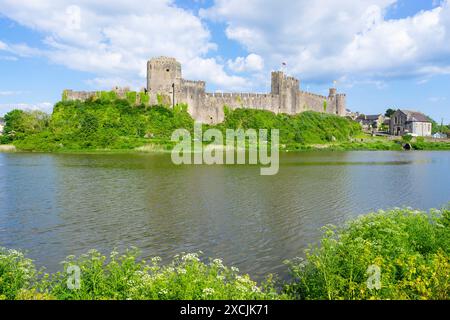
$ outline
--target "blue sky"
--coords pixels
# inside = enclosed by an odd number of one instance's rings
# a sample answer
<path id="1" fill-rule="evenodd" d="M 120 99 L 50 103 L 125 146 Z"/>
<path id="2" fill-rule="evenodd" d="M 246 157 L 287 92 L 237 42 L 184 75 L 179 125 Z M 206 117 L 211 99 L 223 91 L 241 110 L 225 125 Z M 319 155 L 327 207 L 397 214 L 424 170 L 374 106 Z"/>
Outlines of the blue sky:
<path id="1" fill-rule="evenodd" d="M 287 62 L 287 72 L 299 78 L 303 89 L 325 95 L 335 79 L 339 91 L 347 93 L 348 108 L 368 114 L 382 112 L 390 107 L 420 110 L 439 121 L 450 122 L 450 1 L 424 0 L 419 1 L 393 0 L 319 0 L 315 1 L 261 0 L 176 0 L 127 0 L 109 1 L 106 7 L 102 1 L 60 1 L 40 0 L 21 2 L 10 0 L 0 0 L 0 116 L 14 108 L 37 108 L 50 112 L 54 103 L 58 101 L 64 89 L 88 90 L 109 89 L 114 85 L 126 85 L 136 89 L 145 85 L 145 61 L 153 56 L 166 55 L 176 57 L 183 65 L 183 76 L 188 79 L 207 80 L 207 91 L 251 91 L 264 92 L 270 90 L 270 72 L 281 67 L 282 62 Z"/>

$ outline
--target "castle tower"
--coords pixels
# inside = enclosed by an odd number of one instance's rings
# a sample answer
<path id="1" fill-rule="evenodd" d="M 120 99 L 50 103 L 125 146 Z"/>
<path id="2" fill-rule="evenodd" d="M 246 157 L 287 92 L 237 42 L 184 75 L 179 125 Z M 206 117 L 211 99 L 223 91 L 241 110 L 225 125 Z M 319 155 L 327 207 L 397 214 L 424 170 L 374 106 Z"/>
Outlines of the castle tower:
<path id="1" fill-rule="evenodd" d="M 336 96 L 337 89 L 335 88 L 330 88 L 329 91 L 329 98 L 332 98 Z"/>
<path id="2" fill-rule="evenodd" d="M 180 90 L 182 75 L 181 69 L 181 65 L 175 58 L 165 57 L 158 57 L 150 60 L 147 64 L 147 89 L 150 94 L 160 94 L 168 96 L 172 99 L 173 91 L 173 85 L 175 85 L 175 92 Z"/>
<path id="3" fill-rule="evenodd" d="M 345 116 L 346 114 L 347 107 L 346 106 L 346 94 L 337 94 L 336 97 L 336 114 L 340 116 Z"/>
<path id="4" fill-rule="evenodd" d="M 346 114 L 346 95 L 344 94 L 337 94 L 337 92 L 336 88 L 330 88 L 329 91 L 328 101 L 328 105 L 332 107 L 329 112 L 341 116 L 345 116 Z"/>
<path id="5" fill-rule="evenodd" d="M 282 71 L 278 71 L 276 72 L 272 72 L 271 87 L 271 94 L 279 96 L 279 108 L 278 112 L 292 114 L 296 112 L 297 100 L 297 94 L 299 91 L 300 81 L 294 77 L 290 77 L 286 76 Z"/>
<path id="6" fill-rule="evenodd" d="M 283 84 L 284 73 L 280 71 L 276 71 L 271 73 L 271 94 L 274 95 L 279 95 L 281 90 L 282 82 Z"/>

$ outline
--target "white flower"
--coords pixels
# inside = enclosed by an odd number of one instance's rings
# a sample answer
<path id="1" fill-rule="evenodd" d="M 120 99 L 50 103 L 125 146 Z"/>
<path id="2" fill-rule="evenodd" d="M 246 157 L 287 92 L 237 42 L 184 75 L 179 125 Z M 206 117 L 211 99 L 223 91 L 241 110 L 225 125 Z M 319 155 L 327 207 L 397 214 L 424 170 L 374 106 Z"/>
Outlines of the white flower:
<path id="1" fill-rule="evenodd" d="M 213 295 L 215 293 L 214 289 L 210 288 L 207 288 L 203 289 L 203 294 L 206 296 Z"/>
<path id="2" fill-rule="evenodd" d="M 151 260 L 152 263 L 155 264 L 159 264 L 157 263 L 161 262 L 162 259 L 160 257 L 156 256 L 157 257 L 153 257 Z"/>
<path id="3" fill-rule="evenodd" d="M 236 287 L 237 290 L 243 292 L 247 292 L 248 290 L 248 288 L 240 284 L 237 284 Z"/>
<path id="4" fill-rule="evenodd" d="M 200 261 L 198 257 L 198 254 L 194 253 L 189 253 L 187 254 L 182 256 L 182 261 Z"/>
<path id="5" fill-rule="evenodd" d="M 260 293 L 261 291 L 259 287 L 255 286 L 252 287 L 252 292 L 255 293 Z"/>
<path id="6" fill-rule="evenodd" d="M 159 291 L 159 295 L 167 295 L 168 291 L 165 289 L 163 289 Z"/>

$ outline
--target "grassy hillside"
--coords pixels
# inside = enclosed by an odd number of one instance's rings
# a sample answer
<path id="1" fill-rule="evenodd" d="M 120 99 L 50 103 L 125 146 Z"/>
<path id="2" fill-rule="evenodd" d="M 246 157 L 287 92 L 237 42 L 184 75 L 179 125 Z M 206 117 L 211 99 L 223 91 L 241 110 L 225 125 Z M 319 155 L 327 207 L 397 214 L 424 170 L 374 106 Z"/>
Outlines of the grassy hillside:
<path id="1" fill-rule="evenodd" d="M 75 101 L 60 102 L 55 105 L 52 115 L 48 117 L 38 116 L 46 121 L 34 118 L 32 113 L 17 110 L 10 113 L 15 120 L 9 122 L 8 131 L 2 143 L 12 143 L 18 148 L 22 150 L 55 151 L 86 150 L 109 150 L 133 149 L 150 143 L 155 144 L 162 144 L 171 147 L 170 138 L 173 131 L 179 128 L 185 128 L 192 132 L 195 120 L 187 113 L 187 106 L 180 105 L 173 109 L 160 106 L 149 107 L 142 105 L 137 106 L 125 100 L 102 98 L 96 98 L 85 102 Z M 205 127 L 214 127 L 222 130 L 239 128 L 248 129 L 280 129 L 280 143 L 297 145 L 318 144 L 349 141 L 351 137 L 361 133 L 360 126 L 356 123 L 347 119 L 332 115 L 313 112 L 307 112 L 293 116 L 282 114 L 277 115 L 271 112 L 258 110 L 240 109 L 232 111 L 225 107 L 225 121 L 218 125 Z"/>
<path id="2" fill-rule="evenodd" d="M 225 108 L 225 121 L 219 127 L 227 128 L 260 129 L 258 128 L 275 129 L 280 129 L 280 142 L 287 144 L 295 143 L 300 144 L 318 144 L 336 141 L 347 141 L 352 137 L 361 133 L 361 129 L 359 124 L 353 121 L 334 115 L 309 111 L 293 116 L 282 114 L 277 115 L 271 112 L 267 111 L 247 109 L 239 109 L 232 111 Z"/>
<path id="3" fill-rule="evenodd" d="M 187 112 L 185 107 L 179 106 L 173 110 L 159 106 L 148 107 L 142 106 L 134 106 L 125 100 L 113 100 L 97 99 L 99 100 L 82 102 L 78 101 L 60 102 L 56 104 L 47 126 L 37 133 L 21 135 L 12 141 L 19 149 L 26 150 L 61 151 L 65 150 L 132 149 L 146 144 L 150 138 L 156 142 L 169 141 L 173 130 L 180 128 L 193 129 L 193 120 Z"/>

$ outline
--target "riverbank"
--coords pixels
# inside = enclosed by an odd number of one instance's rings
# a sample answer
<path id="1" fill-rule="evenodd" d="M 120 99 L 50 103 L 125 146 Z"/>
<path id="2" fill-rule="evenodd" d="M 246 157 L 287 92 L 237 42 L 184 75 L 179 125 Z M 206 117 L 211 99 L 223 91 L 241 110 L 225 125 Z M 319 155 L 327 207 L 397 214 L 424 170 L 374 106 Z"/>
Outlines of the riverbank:
<path id="1" fill-rule="evenodd" d="M 17 151 L 16 147 L 13 145 L 4 145 L 0 144 L 0 152 L 13 152 Z"/>
<path id="2" fill-rule="evenodd" d="M 450 299 L 450 282 L 447 275 L 450 265 L 450 209 L 432 210 L 428 213 L 409 209 L 396 209 L 365 215 L 340 227 L 326 227 L 321 241 L 306 251 L 306 258 L 285 262 L 291 273 L 291 280 L 280 282 L 275 275 L 268 275 L 264 282 L 258 283 L 245 274 L 241 274 L 237 268 L 225 266 L 220 259 L 206 259 L 198 254 L 183 254 L 174 258 L 172 262 L 164 265 L 158 257 L 145 261 L 139 260 L 137 250 L 129 250 L 123 256 L 113 251 L 107 258 L 94 250 L 79 257 L 68 257 L 63 263 L 63 271 L 50 275 L 37 271 L 32 261 L 16 250 L 0 249 L 0 299 L 37 300 L 57 299 L 66 300 L 130 299 L 135 300 L 205 300 L 230 299 L 234 300 L 275 299 L 363 300 L 368 299 Z M 68 289 L 67 284 L 74 266 L 80 270 L 81 280 L 78 288 Z"/>
<path id="3" fill-rule="evenodd" d="M 124 100 L 102 98 L 97 100 L 60 102 L 55 105 L 51 116 L 35 111 L 29 112 L 15 109 L 6 115 L 5 134 L 0 138 L 0 142 L 15 146 L 20 151 L 45 152 L 95 153 L 110 152 L 170 152 L 177 143 L 170 141 L 174 130 L 182 128 L 194 136 L 195 122 L 188 112 L 186 105 L 178 105 L 173 108 L 162 106 L 137 106 Z M 363 133 L 360 125 L 356 122 L 346 118 L 324 113 L 307 111 L 296 115 L 278 114 L 263 110 L 241 109 L 232 110 L 224 106 L 225 121 L 219 124 L 202 126 L 202 130 L 214 129 L 225 137 L 227 129 L 238 130 L 268 130 L 267 139 L 270 144 L 270 130 L 279 130 L 279 139 L 280 151 L 292 152 L 308 150 L 346 151 L 357 150 L 402 150 L 402 141 L 393 140 L 389 137 L 376 137 Z M 411 143 L 412 149 L 421 150 L 450 150 L 450 142 L 433 142 L 417 139 Z"/>
<path id="4" fill-rule="evenodd" d="M 360 138 L 347 142 L 340 142 L 321 144 L 300 144 L 294 143 L 280 144 L 280 152 L 293 152 L 316 151 L 400 151 L 404 150 L 402 141 L 397 140 L 364 138 Z M 74 149 L 62 147 L 56 150 L 48 150 L 32 146 L 28 144 L 26 145 L 19 143 L 16 145 L 0 145 L 0 152 L 40 152 L 63 153 L 77 153 L 81 154 L 104 153 L 170 153 L 174 147 L 175 143 L 169 140 L 165 141 L 158 140 L 154 142 L 149 138 L 144 145 L 137 147 L 128 149 L 118 148 L 120 149 L 101 148 L 97 149 L 87 148 L 78 148 Z M 424 142 L 411 142 L 411 151 L 450 151 L 450 141 L 434 142 L 426 141 Z M 224 145 L 223 150 L 227 149 Z M 258 146 L 253 147 L 258 149 Z"/>

